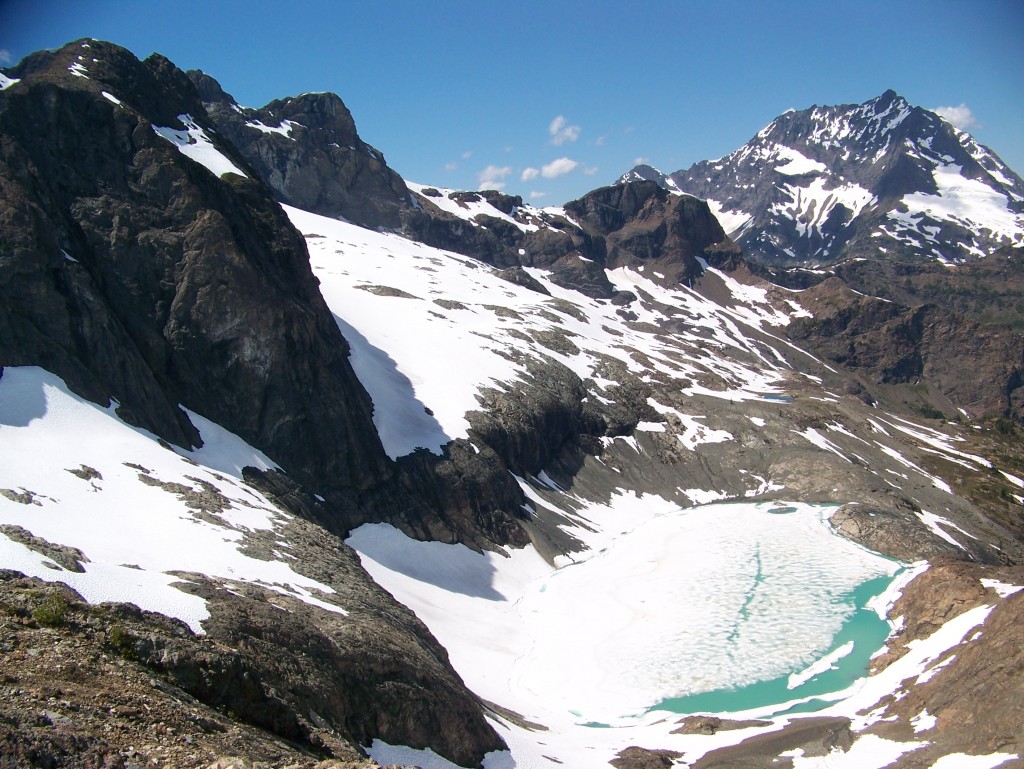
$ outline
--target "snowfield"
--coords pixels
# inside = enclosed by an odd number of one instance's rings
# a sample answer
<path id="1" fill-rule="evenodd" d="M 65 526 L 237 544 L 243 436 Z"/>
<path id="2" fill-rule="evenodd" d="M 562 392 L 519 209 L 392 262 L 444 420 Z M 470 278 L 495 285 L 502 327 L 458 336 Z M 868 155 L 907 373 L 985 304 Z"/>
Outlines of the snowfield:
<path id="1" fill-rule="evenodd" d="M 555 510 L 580 549 L 547 562 L 534 547 L 478 553 L 462 545 L 416 541 L 388 524 L 363 524 L 347 539 L 372 577 L 421 618 L 447 650 L 453 666 L 477 695 L 495 706 L 489 718 L 511 749 L 487 756 L 485 769 L 600 768 L 630 744 L 679 751 L 690 764 L 711 750 L 782 728 L 804 710 L 853 718 L 856 731 L 878 720 L 877 702 L 946 665 L 950 649 L 972 640 L 993 606 L 980 606 L 946 623 L 879 675 L 864 678 L 865 661 L 885 642 L 885 618 L 905 585 L 928 566 L 897 564 L 834 534 L 826 520 L 835 507 L 753 499 L 786 490 L 768 474 L 743 469 L 739 490 L 711 489 L 677 489 L 695 508 L 621 486 L 602 505 L 560 489 L 546 473 L 518 480 L 533 515 Z M 642 269 L 610 272 L 614 287 L 638 295 L 626 314 L 617 306 L 555 285 L 543 269 L 528 269 L 551 296 L 504 281 L 485 263 L 288 207 L 291 220 L 305 236 L 322 293 L 351 348 L 351 365 L 374 402 L 374 421 L 387 454 L 396 459 L 420 448 L 437 453 L 453 438 L 465 438 L 482 389 L 514 389 L 531 359 L 550 358 L 577 373 L 597 400 L 614 384 L 612 369 L 680 383 L 669 404 L 650 397 L 651 416 L 632 435 L 604 438 L 606 445 L 639 453 L 655 437 L 691 454 L 737 447 L 771 426 L 764 416 L 745 415 L 725 425 L 719 405 L 788 406 L 787 384 L 799 376 L 780 350 L 802 356 L 777 330 L 807 312 L 791 293 L 784 302 L 709 267 L 697 287 L 665 287 Z M 44 369 L 7 367 L 0 378 L 0 566 L 73 587 L 91 602 L 124 601 L 179 619 L 201 634 L 208 606 L 188 585 L 208 580 L 228 590 L 251 582 L 332 613 L 345 614 L 329 587 L 294 572 L 294 550 L 281 532 L 289 517 L 242 481 L 243 467 L 275 468 L 274 461 L 198 413 L 187 414 L 205 442 L 197 451 L 175 449 L 117 418 L 116 410 L 85 402 Z M 802 449 L 868 465 L 856 452 L 871 444 L 883 462 L 868 470 L 893 485 L 910 478 L 941 490 L 944 483 L 902 454 L 911 442 L 966 469 L 994 471 L 989 460 L 963 452 L 947 434 L 880 412 L 860 438 L 839 421 L 795 431 Z M 930 715 L 923 711 L 914 721 L 916 739 L 902 743 L 864 735 L 849 752 L 814 759 L 795 751 L 789 756 L 796 767 L 882 767 L 926 742 Z M 710 735 L 674 734 L 684 713 L 707 712 L 705 696 L 722 697 L 713 712 L 769 723 Z M 377 761 L 443 769 L 454 766 L 437 755 L 377 741 L 365 747 Z M 202 130 L 186 120 L 187 130 L 156 129 L 183 151 L 199 153 L 214 173 L 222 168 Z M 920 511 L 922 524 L 962 549 L 972 535 L 938 513 Z M 265 561 L 247 554 L 248 540 L 275 543 Z M 993 601 L 1013 596 L 1020 587 L 992 581 Z M 971 766 L 996 767 L 1009 756 L 970 757 Z M 790 173 L 814 171 L 797 157 L 785 157 Z M 872 622 L 882 635 L 851 632 Z"/>
<path id="2" fill-rule="evenodd" d="M 617 289 L 638 291 L 686 318 L 691 328 L 665 337 L 636 331 L 610 302 L 593 299 L 551 283 L 543 269 L 527 269 L 552 294 L 548 297 L 500 279 L 491 267 L 475 260 L 412 242 L 394 234 L 374 232 L 346 223 L 285 206 L 292 223 L 307 237 L 313 271 L 320 281 L 322 293 L 352 347 L 351 365 L 375 404 L 374 421 L 388 454 L 395 459 L 422 447 L 438 453 L 447 441 L 468 436 L 467 412 L 479 408 L 477 395 L 483 387 L 510 387 L 526 370 L 509 353 L 536 358 L 542 353 L 567 366 L 582 378 L 600 380 L 601 356 L 612 356 L 634 373 L 644 374 L 652 364 L 657 371 L 682 379 L 711 373 L 731 384 L 726 389 L 709 391 L 719 398 L 746 400 L 781 391 L 782 378 L 792 367 L 750 339 L 751 330 L 788 324 L 790 316 L 771 307 L 760 292 L 713 270 L 706 279 L 720 281 L 738 298 L 734 307 L 722 307 L 689 288 L 667 289 L 636 270 L 618 269 L 608 275 Z M 669 317 L 664 312 L 636 303 L 631 308 L 641 320 L 659 326 Z M 547 348 L 536 340 L 551 332 L 565 338 L 578 352 Z M 727 346 L 752 358 L 752 365 L 741 365 L 716 351 Z M 684 361 L 678 353 L 681 346 L 692 348 Z M 804 312 L 797 304 L 791 315 Z M 698 384 L 692 391 L 705 392 Z"/>
<path id="3" fill-rule="evenodd" d="M 196 573 L 226 584 L 255 583 L 342 615 L 345 610 L 325 599 L 334 590 L 294 572 L 287 561 L 296 557 L 282 541 L 277 560 L 260 560 L 241 553 L 248 532 L 273 532 L 287 516 L 240 480 L 242 466 L 268 469 L 277 465 L 237 437 L 197 415 L 190 415 L 206 442 L 202 449 L 191 453 L 164 448 L 152 435 L 123 423 L 115 414 L 116 404 L 105 410 L 71 393 L 60 379 L 39 368 L 4 368 L 0 384 L 0 527 L 0 565 L 44 580 L 65 582 L 90 602 L 123 601 L 182 620 L 198 634 L 209 615 L 204 600 L 179 588 Z M 19 527 L 50 544 L 79 549 L 80 572 L 56 564 L 40 547 L 29 548 L 8 527 Z M 185 492 L 204 493 L 219 500 L 221 511 L 203 513 L 186 503 Z"/>

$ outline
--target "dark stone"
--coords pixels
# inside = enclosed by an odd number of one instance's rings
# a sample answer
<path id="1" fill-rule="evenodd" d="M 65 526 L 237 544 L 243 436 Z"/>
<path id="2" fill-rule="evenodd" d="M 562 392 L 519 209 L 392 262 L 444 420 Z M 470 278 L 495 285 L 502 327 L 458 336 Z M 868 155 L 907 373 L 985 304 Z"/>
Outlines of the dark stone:
<path id="1" fill-rule="evenodd" d="M 89 80 L 67 72 L 82 44 L 69 44 L 4 99 L 0 113 L 0 228 L 5 246 L 0 263 L 0 359 L 6 365 L 39 365 L 59 375 L 79 394 L 103 404 L 116 397 L 122 417 L 180 446 L 198 445 L 199 436 L 178 404 L 191 408 L 255 444 L 300 479 L 327 493 L 366 490 L 392 473 L 370 418 L 370 401 L 347 362 L 348 348 L 319 293 L 302 238 L 243 159 L 212 130 L 192 82 L 158 55 L 140 63 L 118 46 L 90 41 Z M 176 115 L 187 113 L 204 126 L 216 147 L 252 177 L 216 177 L 154 132 L 153 125 L 179 126 Z M 116 106 L 101 95 L 104 89 L 123 102 Z"/>
<path id="2" fill-rule="evenodd" d="M 218 132 L 234 144 L 281 202 L 330 217 L 340 217 L 366 227 L 398 229 L 403 208 L 410 205 L 410 193 L 401 177 L 388 167 L 382 154 L 359 137 L 351 114 L 340 98 L 332 93 L 311 93 L 273 101 L 259 109 L 241 108 L 208 74 L 195 70 L 187 73 L 197 88 L 209 116 Z M 258 128 L 255 123 L 271 128 L 288 127 L 287 135 Z"/>

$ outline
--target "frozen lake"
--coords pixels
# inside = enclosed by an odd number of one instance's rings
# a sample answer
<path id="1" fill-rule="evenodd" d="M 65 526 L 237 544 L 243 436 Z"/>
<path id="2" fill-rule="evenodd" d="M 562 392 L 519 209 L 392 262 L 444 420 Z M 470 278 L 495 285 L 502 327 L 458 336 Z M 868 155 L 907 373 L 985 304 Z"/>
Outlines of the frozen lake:
<path id="1" fill-rule="evenodd" d="M 625 726 L 649 719 L 657 709 L 681 713 L 735 711 L 821 696 L 843 689 L 866 671 L 868 659 L 884 642 L 889 625 L 865 604 L 886 587 L 900 565 L 834 535 L 826 520 L 835 507 L 771 503 L 718 504 L 680 510 L 661 499 L 623 494 L 608 505 L 589 510 L 600 534 L 590 536 L 591 551 L 574 555 L 576 562 L 556 569 L 543 562 L 532 549 L 479 555 L 462 546 L 415 542 L 388 525 L 366 525 L 349 538 L 373 577 L 420 616 L 449 651 L 453 664 L 475 692 L 541 723 Z"/>

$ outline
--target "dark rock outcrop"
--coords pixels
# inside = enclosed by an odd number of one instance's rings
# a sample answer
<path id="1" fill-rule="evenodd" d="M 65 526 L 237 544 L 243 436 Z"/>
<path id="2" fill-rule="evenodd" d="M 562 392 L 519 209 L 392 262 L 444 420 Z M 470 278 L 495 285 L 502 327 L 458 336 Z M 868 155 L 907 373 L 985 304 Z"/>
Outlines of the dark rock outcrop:
<path id="1" fill-rule="evenodd" d="M 340 98 L 332 93 L 310 93 L 273 101 L 259 109 L 240 107 L 211 76 L 197 70 L 187 73 L 197 89 L 207 113 L 217 131 L 232 142 L 282 203 L 330 217 L 340 217 L 365 227 L 395 229 L 399 228 L 402 209 L 410 205 L 410 193 L 401 177 L 388 166 L 382 154 L 359 137 L 351 114 Z"/>
<path id="2" fill-rule="evenodd" d="M 586 229 L 605 238 L 607 242 L 605 264 L 610 269 L 625 266 L 648 269 L 646 276 L 653 277 L 655 272 L 664 276 L 659 279 L 669 284 L 690 283 L 704 272 L 696 257 L 701 257 L 715 265 L 739 257 L 739 249 L 726 235 L 705 202 L 691 196 L 671 194 L 653 181 L 637 181 L 598 189 L 580 199 L 566 204 L 565 209 Z"/>
<path id="3" fill-rule="evenodd" d="M 452 199 L 461 202 L 486 200 L 495 208 L 532 227 L 518 227 L 506 220 L 478 213 L 471 221 L 441 210 L 431 201 L 432 195 L 419 195 L 420 206 L 403 214 L 403 232 L 416 241 L 476 258 L 500 268 L 539 267 L 548 270 L 554 283 L 597 298 L 612 299 L 616 293 L 605 270 L 625 266 L 648 269 L 647 276 L 671 285 L 691 282 L 704 272 L 697 256 L 716 266 L 737 266 L 741 251 L 727 237 L 705 203 L 689 196 L 670 195 L 653 182 L 641 181 L 596 190 L 564 207 L 570 218 L 548 212 L 527 213 L 520 198 L 490 193 L 451 193 Z"/>
<path id="4" fill-rule="evenodd" d="M 839 534 L 870 549 L 896 559 L 908 562 L 939 557 L 956 557 L 963 554 L 957 547 L 934 534 L 905 506 L 882 507 L 877 505 L 857 504 L 843 506 L 830 516 L 830 522 Z"/>
<path id="5" fill-rule="evenodd" d="M 69 45 L 51 58 L 47 67 L 6 90 L 0 115 L 0 229 L 4 237 L 0 260 L 0 361 L 5 365 L 39 365 L 61 376 L 77 392 L 101 404 L 117 398 L 121 416 L 181 446 L 196 445 L 200 439 L 179 404 L 205 415 L 264 450 L 298 478 L 327 493 L 367 489 L 390 475 L 390 469 L 370 417 L 370 402 L 347 362 L 348 348 L 319 293 L 303 241 L 255 173 L 216 175 L 155 131 L 154 126 L 181 127 L 177 115 L 189 114 L 198 126 L 206 125 L 202 105 L 189 80 L 161 56 L 139 62 L 118 47 L 90 40 Z M 208 131 L 212 150 L 230 159 L 239 170 L 249 169 L 230 146 Z M 88 54 L 87 77 L 71 74 L 83 51 Z"/>
<path id="6" fill-rule="evenodd" d="M 962 408 L 975 418 L 990 418 L 1003 415 L 1024 421 L 1024 337 L 1005 327 L 980 324 L 955 312 L 935 305 L 908 307 L 850 291 L 835 277 L 803 292 L 801 301 L 815 317 L 796 319 L 787 329 L 787 336 L 814 349 L 827 359 L 866 373 L 882 384 L 929 384 L 938 398 L 930 406 L 936 413 L 952 415 Z"/>

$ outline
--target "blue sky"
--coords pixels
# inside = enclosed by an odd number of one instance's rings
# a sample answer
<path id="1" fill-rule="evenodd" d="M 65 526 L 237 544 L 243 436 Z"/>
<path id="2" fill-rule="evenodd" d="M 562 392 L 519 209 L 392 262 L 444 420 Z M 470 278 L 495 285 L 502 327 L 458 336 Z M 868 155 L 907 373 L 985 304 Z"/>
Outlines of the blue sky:
<path id="1" fill-rule="evenodd" d="M 184 69 L 199 68 L 214 76 L 241 103 L 251 107 L 305 91 L 331 90 L 339 94 L 351 110 L 362 138 L 382 151 L 391 165 L 408 180 L 456 188 L 496 186 L 541 206 L 559 204 L 611 182 L 641 159 L 668 172 L 733 151 L 785 109 L 865 101 L 892 87 L 916 106 L 959 108 L 969 130 L 1020 174 L 1024 167 L 1024 1 L 1008 0 L 901 2 L 706 1 L 648 2 L 385 2 L 228 0 L 0 0 L 0 64 L 13 63 L 29 52 L 88 36 L 110 40 L 143 57 L 158 50 Z"/>

